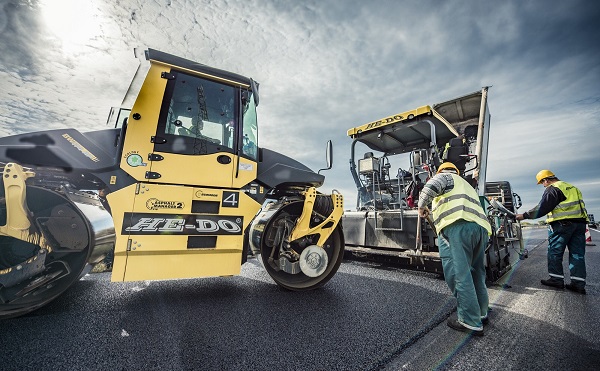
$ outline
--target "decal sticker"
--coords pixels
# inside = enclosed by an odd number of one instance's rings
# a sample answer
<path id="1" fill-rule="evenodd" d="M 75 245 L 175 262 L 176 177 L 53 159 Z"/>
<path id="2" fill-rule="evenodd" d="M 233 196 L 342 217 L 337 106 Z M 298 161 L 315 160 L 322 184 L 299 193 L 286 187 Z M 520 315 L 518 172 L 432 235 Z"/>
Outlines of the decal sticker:
<path id="1" fill-rule="evenodd" d="M 81 152 L 84 156 L 89 158 L 90 159 L 95 162 L 99 162 L 100 160 L 92 153 L 87 149 L 68 134 L 63 134 L 62 137 L 66 139 L 71 145 Z"/>
<path id="2" fill-rule="evenodd" d="M 401 115 L 395 115 L 373 122 L 372 122 L 362 126 L 366 126 L 365 129 L 366 130 L 386 124 L 394 122 L 403 120 L 405 118 Z"/>
<path id="3" fill-rule="evenodd" d="M 125 235 L 129 234 L 134 235 L 241 235 L 243 226 L 243 216 L 238 216 L 195 215 L 189 214 L 185 215 L 167 214 L 141 213 L 125 213 L 121 234 Z"/>
<path id="4" fill-rule="evenodd" d="M 195 194 L 197 198 L 203 198 L 210 197 L 214 198 L 218 197 L 218 194 L 214 193 L 205 193 L 201 190 L 198 190 Z"/>
<path id="5" fill-rule="evenodd" d="M 138 154 L 131 154 L 127 156 L 126 161 L 128 165 L 133 167 L 144 166 L 148 166 L 146 165 L 148 164 L 143 162 L 143 158 Z"/>
<path id="6" fill-rule="evenodd" d="M 181 209 L 185 206 L 183 202 L 179 201 L 165 201 L 159 200 L 155 198 L 150 199 L 146 201 L 146 206 L 149 210 L 168 209 Z"/>
<path id="7" fill-rule="evenodd" d="M 253 164 L 249 164 L 241 163 L 239 165 L 239 169 L 242 170 L 249 171 L 253 170 Z"/>
<path id="8" fill-rule="evenodd" d="M 239 192 L 232 192 L 224 191 L 223 194 L 222 202 L 221 203 L 221 207 L 230 207 L 237 208 L 239 203 Z"/>

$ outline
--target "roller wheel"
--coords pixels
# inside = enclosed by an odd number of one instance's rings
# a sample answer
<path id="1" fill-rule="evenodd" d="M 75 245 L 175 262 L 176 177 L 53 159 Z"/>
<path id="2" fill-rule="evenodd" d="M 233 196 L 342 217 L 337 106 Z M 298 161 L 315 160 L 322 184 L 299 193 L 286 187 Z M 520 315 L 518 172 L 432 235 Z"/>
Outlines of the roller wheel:
<path id="1" fill-rule="evenodd" d="M 46 254 L 43 269 L 33 276 L 6 287 L 0 284 L 0 319 L 20 316 L 37 309 L 52 301 L 66 290 L 79 279 L 81 273 L 86 265 L 89 252 L 89 231 L 87 223 L 79 213 L 64 199 L 56 193 L 40 188 L 28 187 L 27 196 L 27 203 L 30 210 L 33 214 L 34 223 L 52 232 L 59 239 L 52 244 L 57 246 L 54 250 Z M 37 254 L 40 250 L 39 246 L 7 236 L 0 236 L 0 271 L 16 266 Z M 6 207 L 3 196 L 0 205 L 0 225 L 6 225 Z M 52 216 L 60 211 L 60 217 Z M 76 233 L 67 233 L 76 229 Z"/>
<path id="2" fill-rule="evenodd" d="M 344 251 L 343 234 L 339 224 L 321 249 L 315 245 L 318 236 L 309 236 L 292 242 L 290 247 L 298 254 L 302 256 L 301 264 L 310 266 L 307 271 L 305 267 L 302 271 L 291 274 L 278 268 L 270 258 L 279 259 L 282 253 L 279 247 L 282 238 L 287 237 L 298 216 L 290 215 L 284 212 L 277 216 L 274 221 L 270 224 L 273 229 L 267 237 L 261 248 L 261 259 L 267 272 L 279 286 L 292 291 L 304 291 L 319 288 L 329 281 L 337 271 L 343 259 Z M 322 269 L 318 266 L 325 262 L 326 266 Z M 302 272 L 306 271 L 309 275 Z"/>

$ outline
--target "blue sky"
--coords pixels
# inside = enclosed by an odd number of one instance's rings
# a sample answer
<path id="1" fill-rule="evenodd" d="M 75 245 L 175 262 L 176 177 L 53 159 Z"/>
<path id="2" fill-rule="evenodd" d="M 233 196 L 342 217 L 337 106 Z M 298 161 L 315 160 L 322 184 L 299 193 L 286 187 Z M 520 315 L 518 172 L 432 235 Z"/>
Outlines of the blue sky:
<path id="1" fill-rule="evenodd" d="M 589 211 L 600 217 L 600 62 L 600 2 L 589 0 L 480 1 L 476 0 L 437 1 L 431 0 L 384 1 L 200 0 L 124 0 L 112 2 L 97 0 L 0 0 L 0 135 L 72 126 L 84 132 L 104 128 L 110 106 L 119 106 L 138 62 L 133 58 L 133 47 L 150 47 L 254 78 L 261 83 L 261 103 L 259 107 L 260 145 L 298 159 L 315 170 L 323 167 L 326 139 L 334 141 L 334 169 L 326 173 L 325 193 L 334 188 L 345 194 L 347 209 L 354 205 L 356 192 L 349 172 L 350 140 L 345 134 L 349 128 L 427 104 L 445 101 L 490 86 L 489 104 L 492 117 L 487 180 L 508 180 L 524 202 L 521 212 L 536 205 L 544 189 L 535 185 L 535 174 L 546 167 L 581 189 Z"/>

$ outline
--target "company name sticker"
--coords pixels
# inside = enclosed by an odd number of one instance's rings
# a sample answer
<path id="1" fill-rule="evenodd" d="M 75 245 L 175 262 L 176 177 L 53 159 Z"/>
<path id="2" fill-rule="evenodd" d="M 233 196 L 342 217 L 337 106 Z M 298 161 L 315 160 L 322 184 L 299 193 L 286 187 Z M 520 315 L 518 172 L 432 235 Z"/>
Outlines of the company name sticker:
<path id="1" fill-rule="evenodd" d="M 183 202 L 179 201 L 167 201 L 159 200 L 155 198 L 150 199 L 146 201 L 146 206 L 149 210 L 168 209 L 182 209 L 185 205 Z"/>
<path id="2" fill-rule="evenodd" d="M 157 235 L 168 234 L 191 235 L 241 235 L 243 226 L 243 216 L 195 215 L 185 215 L 142 213 L 125 213 L 121 234 L 125 235 L 129 234 L 134 235 Z"/>

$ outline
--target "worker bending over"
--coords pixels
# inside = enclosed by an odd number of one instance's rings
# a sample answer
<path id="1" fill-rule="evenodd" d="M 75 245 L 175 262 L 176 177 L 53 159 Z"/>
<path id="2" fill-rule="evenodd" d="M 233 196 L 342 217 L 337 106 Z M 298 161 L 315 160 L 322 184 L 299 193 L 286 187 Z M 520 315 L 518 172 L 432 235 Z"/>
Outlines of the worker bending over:
<path id="1" fill-rule="evenodd" d="M 418 212 L 421 217 L 428 217 L 427 205 L 432 204 L 433 219 L 438 235 L 438 244 L 445 280 L 457 301 L 457 315 L 449 317 L 447 325 L 455 330 L 472 333 L 481 337 L 484 333 L 483 324 L 488 318 L 489 300 L 485 280 L 485 250 L 491 234 L 491 228 L 476 192 L 470 184 L 459 176 L 459 171 L 455 165 L 447 161 L 440 165 L 436 175 L 426 183 L 419 197 Z"/>

